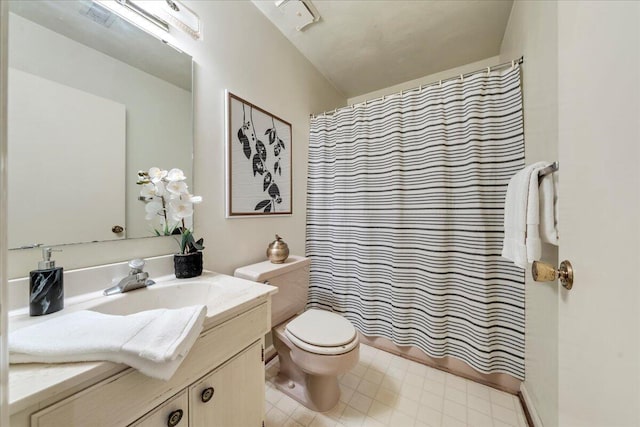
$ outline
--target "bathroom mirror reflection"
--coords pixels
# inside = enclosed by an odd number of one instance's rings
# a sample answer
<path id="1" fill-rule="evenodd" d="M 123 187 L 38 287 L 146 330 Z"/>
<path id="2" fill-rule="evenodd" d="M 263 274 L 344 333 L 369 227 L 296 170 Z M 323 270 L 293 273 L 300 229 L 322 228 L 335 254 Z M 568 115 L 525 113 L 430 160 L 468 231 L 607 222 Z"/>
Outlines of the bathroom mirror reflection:
<path id="1" fill-rule="evenodd" d="M 10 1 L 9 32 L 9 124 L 8 128 L 9 180 L 9 247 L 14 249 L 35 244 L 54 245 L 154 236 L 145 218 L 145 204 L 138 200 L 140 188 L 136 183 L 138 170 L 147 170 L 153 166 L 182 169 L 187 177 L 192 177 L 193 139 L 192 112 L 192 61 L 190 56 L 169 46 L 91 1 L 22 1 Z"/>

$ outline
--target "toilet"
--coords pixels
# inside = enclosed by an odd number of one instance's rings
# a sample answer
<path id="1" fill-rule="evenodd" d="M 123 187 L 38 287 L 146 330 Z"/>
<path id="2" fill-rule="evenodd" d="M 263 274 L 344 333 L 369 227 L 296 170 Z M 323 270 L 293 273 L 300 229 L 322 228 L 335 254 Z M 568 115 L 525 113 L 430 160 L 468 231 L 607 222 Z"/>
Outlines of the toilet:
<path id="1" fill-rule="evenodd" d="M 304 311 L 309 285 L 309 273 L 310 259 L 292 255 L 283 264 L 275 264 L 267 261 L 235 269 L 234 276 L 278 287 L 278 291 L 272 298 L 272 333 L 274 345 L 279 357 L 280 369 L 275 381 L 277 388 L 310 409 L 320 412 L 328 411 L 338 403 L 340 396 L 338 377 L 355 366 L 359 359 L 359 340 L 357 332 L 351 323 L 341 315 L 326 310 L 312 309 Z"/>

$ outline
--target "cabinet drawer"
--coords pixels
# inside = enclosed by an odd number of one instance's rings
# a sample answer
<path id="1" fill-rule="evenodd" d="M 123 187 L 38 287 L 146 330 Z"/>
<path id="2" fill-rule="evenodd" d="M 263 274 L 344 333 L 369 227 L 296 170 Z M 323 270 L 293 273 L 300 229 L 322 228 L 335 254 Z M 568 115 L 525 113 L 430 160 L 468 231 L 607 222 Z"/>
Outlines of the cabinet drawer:
<path id="1" fill-rule="evenodd" d="M 169 426 L 182 427 L 187 427 L 189 418 L 188 409 L 188 396 L 186 390 L 178 394 L 144 417 L 140 420 L 130 425 L 130 427 L 165 427 Z"/>
<path id="2" fill-rule="evenodd" d="M 133 369 L 126 370 L 67 398 L 32 415 L 31 420 L 31 427 L 89 426 L 94 427 L 108 427 L 128 425 L 189 385 L 239 352 L 251 343 L 261 339 L 266 332 L 269 319 L 268 304 L 264 303 L 225 322 L 205 332 L 199 337 L 181 366 L 169 381 L 157 380 L 144 375 Z"/>

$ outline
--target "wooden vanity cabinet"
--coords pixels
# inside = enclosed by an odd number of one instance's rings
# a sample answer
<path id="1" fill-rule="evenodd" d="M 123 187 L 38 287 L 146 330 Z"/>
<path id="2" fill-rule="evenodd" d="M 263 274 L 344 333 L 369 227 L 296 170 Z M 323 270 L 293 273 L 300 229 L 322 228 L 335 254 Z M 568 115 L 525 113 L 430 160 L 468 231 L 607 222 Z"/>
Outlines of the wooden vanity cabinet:
<path id="1" fill-rule="evenodd" d="M 168 382 L 150 378 L 133 369 L 123 371 L 42 409 L 28 410 L 30 423 L 17 425 L 12 427 L 30 426 L 35 427 L 110 427 L 121 426 L 150 427 L 216 427 L 262 427 L 264 418 L 264 334 L 270 329 L 270 304 L 266 302 L 247 310 L 203 332 L 174 376 Z"/>
<path id="2" fill-rule="evenodd" d="M 138 421 L 132 424 L 131 427 L 180 427 L 184 426 L 205 427 L 262 426 L 263 412 L 250 408 L 262 408 L 264 396 L 264 374 L 262 356 L 263 345 L 257 342 L 238 355 L 155 409 Z"/>

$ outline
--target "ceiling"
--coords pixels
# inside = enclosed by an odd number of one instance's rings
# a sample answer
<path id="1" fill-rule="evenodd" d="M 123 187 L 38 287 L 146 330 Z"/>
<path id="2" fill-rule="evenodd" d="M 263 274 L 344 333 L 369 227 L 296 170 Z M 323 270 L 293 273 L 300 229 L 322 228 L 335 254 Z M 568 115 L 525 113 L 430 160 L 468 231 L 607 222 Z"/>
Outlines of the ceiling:
<path id="1" fill-rule="evenodd" d="M 498 54 L 512 5 L 512 0 L 416 0 L 412 1 L 396 0 L 315 0 L 313 4 L 321 16 L 320 21 L 307 27 L 301 31 L 297 31 L 272 0 L 253 0 L 253 2 L 313 65 L 339 90 L 349 98 L 487 58 Z"/>

